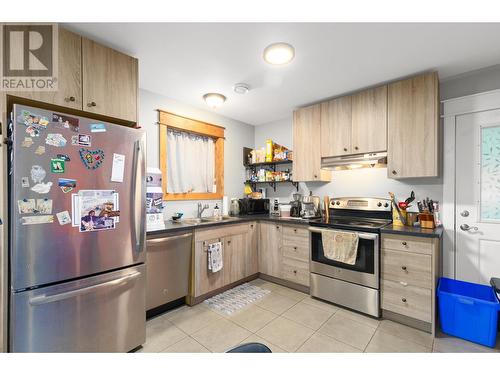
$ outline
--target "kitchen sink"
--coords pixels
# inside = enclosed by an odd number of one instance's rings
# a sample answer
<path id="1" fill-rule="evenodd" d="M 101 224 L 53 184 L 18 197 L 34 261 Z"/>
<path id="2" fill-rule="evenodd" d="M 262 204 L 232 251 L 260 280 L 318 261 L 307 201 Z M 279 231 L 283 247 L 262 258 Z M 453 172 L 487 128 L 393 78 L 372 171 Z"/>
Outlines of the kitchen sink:
<path id="1" fill-rule="evenodd" d="M 214 217 L 204 217 L 200 220 L 203 222 L 220 222 L 233 220 L 237 219 L 235 217 L 225 216 L 221 216 L 217 217 L 213 216 Z"/>
<path id="2" fill-rule="evenodd" d="M 227 216 L 223 216 L 221 217 L 204 217 L 200 219 L 201 218 L 187 218 L 182 220 L 183 224 L 193 225 L 197 225 L 205 223 L 222 222 L 231 221 L 237 219 L 234 217 Z"/>

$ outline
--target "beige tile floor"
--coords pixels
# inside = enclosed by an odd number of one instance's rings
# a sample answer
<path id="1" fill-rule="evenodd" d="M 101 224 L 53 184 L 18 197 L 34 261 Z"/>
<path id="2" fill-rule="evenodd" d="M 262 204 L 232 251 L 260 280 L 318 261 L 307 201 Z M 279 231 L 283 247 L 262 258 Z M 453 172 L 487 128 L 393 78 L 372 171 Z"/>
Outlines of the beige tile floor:
<path id="1" fill-rule="evenodd" d="M 266 297 L 231 316 L 220 314 L 209 309 L 203 303 L 193 307 L 183 306 L 148 321 L 146 343 L 138 352 L 170 352 L 174 353 L 191 352 L 223 352 L 241 343 L 250 342 L 260 342 L 266 344 L 274 353 L 289 352 L 317 353 L 322 352 L 455 352 L 500 352 L 500 343 L 493 349 L 441 334 L 434 338 L 429 334 L 388 320 L 377 320 L 310 297 L 306 294 L 260 279 L 250 282 L 272 292 Z"/>

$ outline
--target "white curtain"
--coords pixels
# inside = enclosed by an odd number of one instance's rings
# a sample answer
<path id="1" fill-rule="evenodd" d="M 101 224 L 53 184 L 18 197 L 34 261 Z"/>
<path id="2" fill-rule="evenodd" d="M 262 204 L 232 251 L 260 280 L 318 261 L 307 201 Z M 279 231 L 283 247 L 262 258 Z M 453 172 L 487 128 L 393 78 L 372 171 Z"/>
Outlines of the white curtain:
<path id="1" fill-rule="evenodd" d="M 172 130 L 167 130 L 167 193 L 211 193 L 215 192 L 214 188 L 215 174 L 215 144 L 213 138 L 196 135 L 190 133 Z"/>

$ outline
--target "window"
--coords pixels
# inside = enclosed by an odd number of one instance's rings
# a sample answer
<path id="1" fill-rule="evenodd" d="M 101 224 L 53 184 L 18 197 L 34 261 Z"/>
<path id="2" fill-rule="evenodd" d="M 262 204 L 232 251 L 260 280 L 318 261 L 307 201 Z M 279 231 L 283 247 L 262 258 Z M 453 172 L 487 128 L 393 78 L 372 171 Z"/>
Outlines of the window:
<path id="1" fill-rule="evenodd" d="M 488 222 L 496 222 L 500 221 L 500 126 L 489 126 L 481 127 L 481 142 L 480 185 L 480 215 L 481 221 Z"/>
<path id="2" fill-rule="evenodd" d="M 223 189 L 224 165 L 223 157 L 224 147 L 224 128 L 214 125 L 179 116 L 159 110 L 160 141 L 160 167 L 162 174 L 164 200 L 180 200 L 221 199 L 224 193 Z"/>

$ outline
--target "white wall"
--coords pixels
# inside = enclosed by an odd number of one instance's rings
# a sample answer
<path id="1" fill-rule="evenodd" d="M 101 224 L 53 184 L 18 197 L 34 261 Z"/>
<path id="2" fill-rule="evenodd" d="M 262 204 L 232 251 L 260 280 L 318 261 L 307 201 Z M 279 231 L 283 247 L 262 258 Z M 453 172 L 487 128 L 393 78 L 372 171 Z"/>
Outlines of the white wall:
<path id="1" fill-rule="evenodd" d="M 145 129 L 147 134 L 147 167 L 159 167 L 159 131 L 157 123 L 158 119 L 157 108 L 183 116 L 225 127 L 225 136 L 224 153 L 225 195 L 232 197 L 241 197 L 243 193 L 245 173 L 242 161 L 242 147 L 254 147 L 254 127 L 250 125 L 225 117 L 209 111 L 199 109 L 149 91 L 140 89 L 139 94 L 139 125 Z M 185 217 L 196 217 L 197 201 L 179 201 L 177 202 L 165 202 L 165 208 L 164 213 L 166 218 L 179 211 L 184 212 Z M 212 215 L 212 210 L 216 201 L 202 201 L 210 205 L 210 210 L 205 211 L 204 215 Z"/>
<path id="2" fill-rule="evenodd" d="M 388 197 L 388 191 L 394 192 L 400 200 L 407 198 L 412 190 L 416 192 L 416 201 L 428 197 L 434 200 L 442 201 L 442 178 L 425 178 L 397 180 L 387 178 L 387 168 L 378 168 L 376 169 L 363 169 L 332 172 L 332 181 L 328 183 L 299 183 L 299 193 L 308 194 L 310 190 L 321 198 L 325 195 L 339 197 L 353 196 Z M 270 138 L 274 141 L 285 146 L 292 148 L 292 117 L 255 127 L 255 146 L 260 147 L 264 145 L 265 140 Z M 292 186 L 282 184 L 275 193 L 268 187 L 267 192 L 269 197 L 277 197 L 284 201 L 290 200 L 295 190 Z"/>

